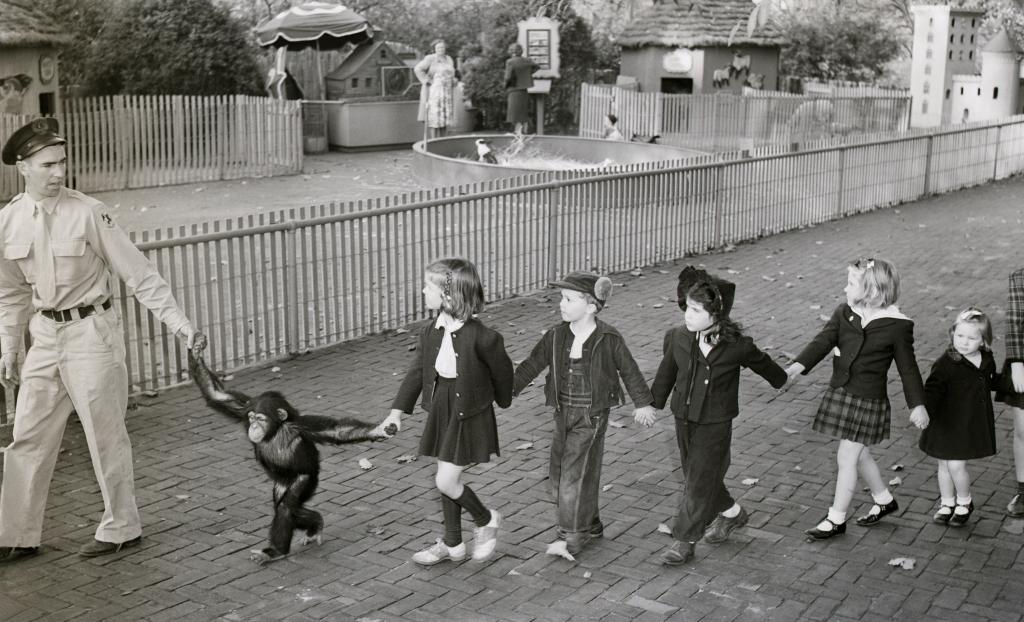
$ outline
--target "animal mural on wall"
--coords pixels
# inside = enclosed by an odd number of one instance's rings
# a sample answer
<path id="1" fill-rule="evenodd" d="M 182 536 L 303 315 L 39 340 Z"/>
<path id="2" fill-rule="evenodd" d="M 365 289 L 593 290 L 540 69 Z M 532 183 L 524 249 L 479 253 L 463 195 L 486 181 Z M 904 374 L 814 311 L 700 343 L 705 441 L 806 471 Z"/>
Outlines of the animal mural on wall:
<path id="1" fill-rule="evenodd" d="M 730 86 L 732 79 L 737 78 L 745 73 L 750 76 L 751 59 L 749 55 L 741 51 L 735 51 L 731 62 L 718 69 L 714 70 L 712 75 L 713 79 L 712 83 L 714 88 L 721 88 Z"/>
<path id="2" fill-rule="evenodd" d="M 22 73 L 14 75 L 0 78 L 0 112 L 12 114 L 21 114 L 23 111 L 23 97 L 25 92 L 32 81 L 31 77 Z"/>

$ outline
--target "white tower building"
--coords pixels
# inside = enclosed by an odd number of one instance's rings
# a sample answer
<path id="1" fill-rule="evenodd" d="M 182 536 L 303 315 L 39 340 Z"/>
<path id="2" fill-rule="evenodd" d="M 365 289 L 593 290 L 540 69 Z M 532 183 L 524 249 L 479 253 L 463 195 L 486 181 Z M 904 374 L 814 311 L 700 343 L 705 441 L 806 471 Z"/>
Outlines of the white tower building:
<path id="1" fill-rule="evenodd" d="M 914 19 L 913 52 L 911 70 L 910 91 L 912 99 L 911 110 L 911 127 L 931 127 L 951 122 L 953 74 L 974 74 L 976 38 L 985 11 L 944 5 L 916 5 L 911 7 Z"/>
<path id="2" fill-rule="evenodd" d="M 1009 117 L 1019 111 L 1019 89 L 1020 64 L 1018 60 L 1019 50 L 1004 28 L 988 42 L 981 51 L 982 65 L 980 85 L 981 89 L 977 111 L 977 120 L 994 119 Z"/>

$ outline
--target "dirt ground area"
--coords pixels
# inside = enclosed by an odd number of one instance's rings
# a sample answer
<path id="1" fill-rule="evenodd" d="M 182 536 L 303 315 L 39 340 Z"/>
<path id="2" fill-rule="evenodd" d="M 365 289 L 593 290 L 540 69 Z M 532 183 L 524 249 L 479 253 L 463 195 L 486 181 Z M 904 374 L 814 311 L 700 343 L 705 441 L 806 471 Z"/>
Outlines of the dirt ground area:
<path id="1" fill-rule="evenodd" d="M 367 199 L 398 194 L 427 187 L 414 176 L 412 169 L 412 149 L 356 153 L 333 152 L 305 156 L 303 173 L 286 176 L 251 178 L 126 190 L 89 193 L 110 207 L 120 225 L 128 231 L 139 231 L 199 223 L 282 209 Z"/>

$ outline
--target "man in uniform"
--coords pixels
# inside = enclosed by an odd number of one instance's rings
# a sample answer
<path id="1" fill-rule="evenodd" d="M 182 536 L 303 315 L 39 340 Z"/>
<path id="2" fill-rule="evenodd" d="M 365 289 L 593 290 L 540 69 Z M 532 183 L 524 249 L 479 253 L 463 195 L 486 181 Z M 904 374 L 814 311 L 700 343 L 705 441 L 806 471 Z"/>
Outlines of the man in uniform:
<path id="1" fill-rule="evenodd" d="M 125 350 L 120 319 L 110 303 L 116 277 L 124 281 L 138 300 L 192 348 L 202 349 L 206 342 L 174 300 L 171 289 L 110 216 L 103 203 L 64 186 L 66 170 L 65 142 L 54 119 L 38 119 L 16 131 L 2 148 L 2 163 L 16 166 L 25 181 L 25 190 L 0 211 L 0 379 L 6 387 L 20 382 L 11 445 L 6 448 L 0 500 L 0 565 L 38 554 L 46 499 L 67 420 L 73 409 L 81 421 L 104 502 L 104 512 L 93 541 L 83 546 L 79 555 L 90 557 L 114 553 L 141 543 L 141 525 L 135 498 L 131 445 L 125 425 L 128 390 Z M 33 342 L 24 355 L 23 336 L 27 324 Z"/>

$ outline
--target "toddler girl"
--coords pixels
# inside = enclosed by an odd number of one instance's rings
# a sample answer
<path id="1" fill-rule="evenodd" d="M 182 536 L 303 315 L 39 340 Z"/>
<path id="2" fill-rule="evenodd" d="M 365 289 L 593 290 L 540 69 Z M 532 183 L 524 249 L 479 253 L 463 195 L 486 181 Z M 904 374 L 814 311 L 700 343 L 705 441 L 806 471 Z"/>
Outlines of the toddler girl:
<path id="1" fill-rule="evenodd" d="M 413 555 L 413 561 L 422 565 L 432 565 L 447 559 L 458 561 L 465 559 L 466 549 L 462 539 L 461 512 L 465 509 L 475 522 L 473 560 L 483 562 L 493 555 L 502 518 L 499 512 L 487 509 L 470 488 L 460 481 L 466 466 L 490 461 L 490 455 L 500 455 L 493 402 L 506 409 L 511 403 L 513 368 L 501 335 L 474 318 L 484 304 L 483 288 L 475 266 L 465 259 L 441 259 L 426 268 L 423 293 L 427 308 L 440 311 L 436 321 L 424 324 L 413 360 L 383 426 L 394 422 L 400 429 L 402 413 L 411 413 L 422 392 L 422 406 L 428 413 L 419 448 L 419 454 L 437 458 L 436 486 L 440 492 L 444 521 L 444 536 L 432 546 Z"/>
<path id="2" fill-rule="evenodd" d="M 919 446 L 928 455 L 938 459 L 938 479 L 940 494 L 940 507 L 933 517 L 934 522 L 959 527 L 965 524 L 974 508 L 970 491 L 970 480 L 965 461 L 995 455 L 994 408 L 989 391 L 994 390 L 997 377 L 995 362 L 990 347 L 992 332 L 990 321 L 982 311 L 972 307 L 959 313 L 950 330 L 950 343 L 945 353 L 935 361 L 925 384 L 925 403 L 931 418 L 930 426 L 921 434 Z"/>
<path id="3" fill-rule="evenodd" d="M 924 388 L 913 350 L 913 322 L 896 307 L 899 291 L 899 277 L 895 267 L 883 259 L 859 259 L 847 268 L 846 302 L 838 306 L 825 326 L 786 370 L 790 377 L 807 373 L 830 352 L 834 354 L 831 380 L 814 419 L 813 429 L 840 439 L 837 455 L 838 470 L 833 503 L 824 519 L 815 527 L 805 532 L 813 539 L 825 539 L 845 533 L 847 512 L 860 474 L 869 485 L 874 503 L 868 514 L 857 519 L 857 525 L 874 525 L 883 517 L 898 510 L 898 505 L 883 481 L 877 465 L 867 447 L 890 437 L 890 405 L 887 394 L 887 373 L 894 359 L 900 374 L 907 403 L 911 410 L 910 421 L 921 430 L 928 426 L 928 414 L 924 404 Z"/>

